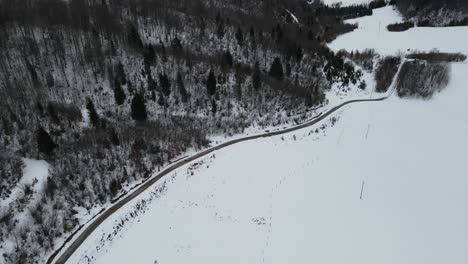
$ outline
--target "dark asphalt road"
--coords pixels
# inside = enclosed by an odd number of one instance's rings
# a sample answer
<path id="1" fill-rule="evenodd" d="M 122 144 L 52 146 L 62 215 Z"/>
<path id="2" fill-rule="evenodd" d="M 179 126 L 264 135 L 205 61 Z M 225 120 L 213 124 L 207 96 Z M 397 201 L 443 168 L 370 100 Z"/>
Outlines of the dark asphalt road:
<path id="1" fill-rule="evenodd" d="M 263 134 L 241 138 L 226 142 L 217 146 L 212 147 L 201 152 L 195 154 L 177 162 L 171 165 L 152 178 L 142 184 L 122 199 L 117 201 L 111 206 L 93 220 L 77 238 L 61 253 L 63 247 L 52 254 L 47 261 L 47 264 L 55 263 L 59 264 L 64 264 L 93 231 L 110 216 L 130 201 L 135 198 L 163 177 L 178 168 L 197 159 L 220 149 L 222 149 L 237 143 L 262 138 L 270 137 L 284 134 L 311 126 L 321 121 L 343 107 L 352 103 L 367 102 L 372 102 L 383 101 L 389 97 L 381 97 L 383 98 L 371 99 L 367 99 L 351 100 L 334 107 L 325 113 L 311 120 L 299 125 L 286 129 L 273 132 L 268 132 Z M 54 260 L 61 251 L 60 255 L 54 263 Z"/>

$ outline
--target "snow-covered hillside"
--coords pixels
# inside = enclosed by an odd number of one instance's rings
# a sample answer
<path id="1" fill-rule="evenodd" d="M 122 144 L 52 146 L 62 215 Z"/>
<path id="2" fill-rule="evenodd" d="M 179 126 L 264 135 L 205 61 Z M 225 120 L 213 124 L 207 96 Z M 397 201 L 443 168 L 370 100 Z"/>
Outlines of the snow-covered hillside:
<path id="1" fill-rule="evenodd" d="M 348 263 L 462 263 L 468 258 L 468 213 L 464 203 L 468 198 L 468 178 L 465 173 L 468 169 L 465 159 L 468 155 L 468 125 L 465 121 L 468 112 L 464 106 L 468 93 L 463 84 L 468 65 L 456 64 L 453 68 L 453 79 L 449 87 L 430 101 L 408 100 L 392 98 L 384 102 L 351 105 L 321 124 L 289 135 L 243 143 L 218 152 L 194 165 L 187 166 L 167 178 L 163 194 L 145 205 L 145 213 L 122 229 L 116 227 L 139 201 L 108 222 L 85 243 L 70 263 L 85 263 L 86 255 L 96 258 L 97 263 L 240 263 L 283 263 L 287 262 Z M 99 241 L 117 229 L 118 239 L 100 245 Z M 147 198 L 161 183 L 141 197 Z"/>
<path id="2" fill-rule="evenodd" d="M 12 189 L 10 194 L 1 201 L 4 206 L 8 205 L 18 199 L 22 196 L 29 196 L 35 192 L 42 191 L 44 185 L 48 174 L 49 165 L 46 161 L 40 160 L 27 159 L 23 159 L 22 161 L 24 165 L 21 178 L 16 186 Z"/>
<path id="3" fill-rule="evenodd" d="M 67 263 L 330 263 L 437 264 L 441 263 L 462 264 L 468 259 L 468 211 L 466 204 L 468 197 L 468 162 L 468 139 L 466 74 L 468 65 L 464 63 L 453 63 L 450 84 L 430 100 L 391 98 L 381 102 L 369 102 L 349 105 L 316 125 L 290 134 L 236 144 L 187 165 L 167 176 L 109 218 L 91 234 Z M 359 24 L 359 29 L 340 37 L 329 45 L 334 50 L 360 50 L 372 48 L 382 55 L 392 55 L 414 49 L 426 51 L 436 48 L 442 51 L 468 53 L 468 46 L 462 44 L 468 29 L 464 27 L 450 28 L 416 28 L 400 33 L 390 33 L 385 29 L 388 24 L 401 21 L 399 14 L 390 7 L 373 10 L 375 15 L 348 21 Z M 369 72 L 363 72 L 368 90 L 354 93 L 352 98 L 367 98 L 380 96 L 371 92 L 375 85 Z M 331 107 L 350 98 L 342 94 L 336 84 L 327 95 Z"/>

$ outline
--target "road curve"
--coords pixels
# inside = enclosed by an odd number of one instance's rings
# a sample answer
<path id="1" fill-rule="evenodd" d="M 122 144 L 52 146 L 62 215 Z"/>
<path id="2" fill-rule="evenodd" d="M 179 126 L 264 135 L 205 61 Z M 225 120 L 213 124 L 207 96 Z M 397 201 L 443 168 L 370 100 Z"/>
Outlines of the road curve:
<path id="1" fill-rule="evenodd" d="M 349 104 L 363 102 L 373 102 L 382 101 L 388 98 L 388 96 L 374 99 L 364 99 L 350 100 L 332 108 L 324 114 L 318 116 L 311 120 L 290 128 L 273 132 L 269 132 L 262 134 L 232 140 L 210 148 L 192 155 L 171 165 L 162 171 L 157 175 L 151 178 L 142 184 L 136 189 L 122 199 L 117 201 L 111 206 L 93 220 L 85 229 L 62 253 L 54 263 L 54 260 L 62 250 L 63 246 L 50 256 L 46 263 L 49 264 L 53 263 L 60 264 L 64 264 L 93 231 L 109 217 L 119 209 L 150 187 L 166 175 L 178 168 L 199 158 L 207 155 L 213 152 L 241 142 L 249 141 L 254 139 L 270 137 L 284 134 L 311 126 L 321 121 L 343 107 Z"/>

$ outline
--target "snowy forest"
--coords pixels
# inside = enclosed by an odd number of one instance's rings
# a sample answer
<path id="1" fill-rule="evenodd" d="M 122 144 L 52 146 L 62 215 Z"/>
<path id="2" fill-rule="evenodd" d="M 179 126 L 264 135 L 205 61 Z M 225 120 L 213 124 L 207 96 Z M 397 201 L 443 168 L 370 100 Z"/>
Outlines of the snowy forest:
<path id="1" fill-rule="evenodd" d="M 78 211 L 88 211 L 110 202 L 122 195 L 124 187 L 141 181 L 190 149 L 198 150 L 208 146 L 210 136 L 240 134 L 247 128 L 261 128 L 295 123 L 308 118 L 308 110 L 327 102 L 324 93 L 335 82 L 347 84 L 360 82 L 361 73 L 343 57 L 330 51 L 325 44 L 343 33 L 352 31 L 356 26 L 343 24 L 343 19 L 373 13 L 370 6 L 328 7 L 317 1 L 310 2 L 294 0 L 215 0 L 211 1 L 159 0 L 0 0 L 0 123 L 0 199 L 7 199 L 20 179 L 24 167 L 23 158 L 45 160 L 51 165 L 43 191 L 36 190 L 34 184 L 22 186 L 22 192 L 11 203 L 0 203 L 0 242 L 2 263 L 40 263 L 57 247 L 56 240 L 72 232 L 79 224 Z"/>
<path id="2" fill-rule="evenodd" d="M 414 20 L 420 27 L 438 27 L 442 26 L 446 27 L 451 26 L 468 26 L 468 2 L 461 0 L 393 0 L 393 2 L 401 13 L 408 19 Z"/>
<path id="3" fill-rule="evenodd" d="M 360 53 L 333 52 L 325 45 L 340 35 L 355 30 L 359 25 L 343 23 L 347 19 L 372 15 L 373 9 L 394 3 L 407 18 L 429 24 L 416 17 L 456 8 L 467 8 L 465 3 L 454 0 L 442 8 L 434 1 L 373 0 L 369 4 L 346 6 L 336 5 L 328 6 L 316 0 L 29 0 L 0 0 L 0 200 L 0 263 L 43 263 L 58 246 L 57 241 L 65 238 L 81 224 L 80 213 L 92 211 L 114 201 L 134 185 L 141 182 L 188 151 L 206 148 L 216 136 L 228 137 L 240 134 L 249 129 L 261 129 L 298 123 L 310 118 L 310 110 L 328 103 L 325 92 L 338 82 L 342 87 L 356 85 L 365 90 L 366 84 L 355 62 L 363 69 L 372 70 L 374 52 Z M 400 95 L 430 96 L 433 89 L 429 84 L 417 92 L 409 90 L 415 85 L 410 79 L 420 71 L 437 72 L 441 83 L 447 83 L 448 68 L 416 63 L 405 66 Z M 36 183 L 21 185 L 21 193 L 13 198 L 12 189 L 18 185 L 23 173 L 25 158 L 47 161 L 50 165 L 43 189 L 34 188 Z M 378 92 L 385 92 L 397 70 L 401 59 L 391 56 L 378 64 L 377 74 Z M 434 26 L 468 23 L 467 18 L 451 14 L 435 21 Z"/>

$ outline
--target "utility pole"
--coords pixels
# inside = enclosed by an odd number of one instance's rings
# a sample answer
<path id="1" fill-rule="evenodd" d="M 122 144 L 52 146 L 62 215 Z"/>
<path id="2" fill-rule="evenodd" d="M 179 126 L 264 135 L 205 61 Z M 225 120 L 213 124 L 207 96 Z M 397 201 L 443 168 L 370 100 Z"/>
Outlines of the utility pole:
<path id="1" fill-rule="evenodd" d="M 370 128 L 370 124 L 368 124 L 367 130 L 365 138 L 366 140 L 368 137 L 368 136 Z"/>
<path id="2" fill-rule="evenodd" d="M 363 191 L 365 182 L 363 181 L 362 183 L 360 196 L 360 200 L 362 200 Z"/>

